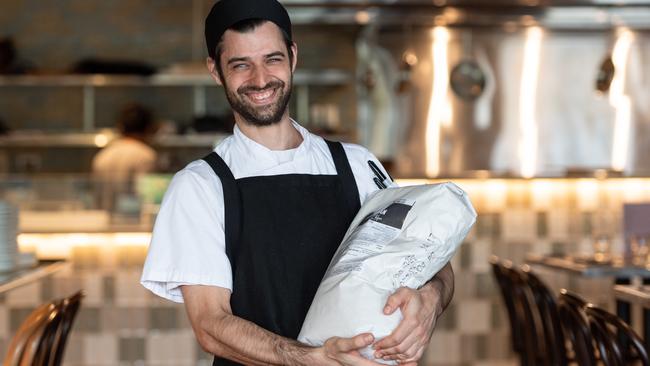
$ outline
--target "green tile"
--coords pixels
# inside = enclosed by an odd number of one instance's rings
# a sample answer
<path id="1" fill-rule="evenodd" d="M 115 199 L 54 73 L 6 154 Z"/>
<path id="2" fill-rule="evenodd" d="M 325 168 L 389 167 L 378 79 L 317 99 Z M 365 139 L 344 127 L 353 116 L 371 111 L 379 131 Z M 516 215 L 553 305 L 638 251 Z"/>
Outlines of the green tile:
<path id="1" fill-rule="evenodd" d="M 488 339 L 486 335 L 478 335 L 476 336 L 475 337 L 475 352 L 476 360 L 484 360 L 488 358 L 488 352 L 489 348 L 488 343 Z"/>
<path id="2" fill-rule="evenodd" d="M 456 328 L 456 308 L 452 302 L 445 310 L 437 320 L 436 329 L 441 330 L 452 330 Z"/>
<path id="3" fill-rule="evenodd" d="M 114 276 L 110 275 L 108 275 L 103 277 L 103 297 L 104 301 L 111 303 L 113 303 L 115 298 L 115 280 Z"/>
<path id="4" fill-rule="evenodd" d="M 494 330 L 501 327 L 510 327 L 507 323 L 507 309 L 505 304 L 502 298 L 499 298 L 499 300 L 492 304 L 491 319 L 491 325 Z"/>
<path id="5" fill-rule="evenodd" d="M 560 242 L 553 242 L 551 245 L 551 255 L 556 256 L 561 256 L 566 254 L 566 243 Z"/>
<path id="6" fill-rule="evenodd" d="M 101 324 L 100 309 L 92 307 L 86 307 L 82 306 L 79 312 L 75 321 L 75 329 L 82 332 L 91 332 L 96 333 L 101 331 Z"/>
<path id="7" fill-rule="evenodd" d="M 502 234 L 501 220 L 502 222 L 501 214 L 494 214 L 493 217 L 493 226 L 492 224 L 493 229 L 492 234 L 492 238 L 497 239 L 501 238 Z"/>
<path id="8" fill-rule="evenodd" d="M 214 358 L 215 357 L 211 354 L 204 351 L 198 342 L 196 342 L 195 345 L 196 345 L 196 349 L 197 361 L 204 360 L 213 360 Z"/>
<path id="9" fill-rule="evenodd" d="M 151 308 L 149 312 L 150 322 L 150 326 L 152 329 L 165 330 L 170 330 L 178 328 L 178 313 L 175 308 L 160 308 Z"/>
<path id="10" fill-rule="evenodd" d="M 465 244 L 460 246 L 460 259 L 461 269 L 469 269 L 471 265 L 472 254 L 472 250 L 471 245 L 470 245 Z"/>
<path id="11" fill-rule="evenodd" d="M 582 232 L 583 236 L 591 236 L 593 232 L 593 213 L 589 212 L 586 212 L 582 213 Z"/>
<path id="12" fill-rule="evenodd" d="M 546 238 L 548 235 L 548 213 L 546 212 L 538 212 L 536 216 L 537 225 L 537 236 L 540 238 Z"/>
<path id="13" fill-rule="evenodd" d="M 119 361 L 142 361 L 146 359 L 146 343 L 144 338 L 138 337 L 121 337 L 119 340 Z"/>
<path id="14" fill-rule="evenodd" d="M 488 298 L 493 298 L 500 295 L 493 276 L 491 272 L 486 273 L 482 273 L 476 274 L 476 297 L 481 299 Z"/>
<path id="15" fill-rule="evenodd" d="M 42 284 L 41 289 L 41 299 L 43 302 L 50 301 L 55 300 L 53 299 L 57 296 L 54 294 L 53 287 L 53 282 L 51 277 L 46 277 L 40 280 Z"/>
<path id="16" fill-rule="evenodd" d="M 150 329 L 150 312 L 148 308 L 140 307 L 115 307 L 105 314 L 105 321 L 111 319 L 115 319 L 115 322 L 117 329 L 128 330 L 143 330 Z"/>

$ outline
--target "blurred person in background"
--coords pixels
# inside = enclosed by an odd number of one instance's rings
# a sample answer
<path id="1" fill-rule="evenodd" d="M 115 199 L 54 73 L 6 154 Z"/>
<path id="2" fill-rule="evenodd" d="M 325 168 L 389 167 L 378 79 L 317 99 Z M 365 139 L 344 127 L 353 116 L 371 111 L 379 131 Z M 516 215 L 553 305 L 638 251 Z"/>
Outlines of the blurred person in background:
<path id="1" fill-rule="evenodd" d="M 111 142 L 103 149 L 97 153 L 93 159 L 92 166 L 93 176 L 99 186 L 99 201 L 101 208 L 112 209 L 120 194 L 131 195 L 134 191 L 134 183 L 137 176 L 152 172 L 156 169 L 157 153 L 149 144 L 157 129 L 157 125 L 154 120 L 151 111 L 142 105 L 133 103 L 126 106 L 121 110 L 117 126 L 121 136 Z"/>

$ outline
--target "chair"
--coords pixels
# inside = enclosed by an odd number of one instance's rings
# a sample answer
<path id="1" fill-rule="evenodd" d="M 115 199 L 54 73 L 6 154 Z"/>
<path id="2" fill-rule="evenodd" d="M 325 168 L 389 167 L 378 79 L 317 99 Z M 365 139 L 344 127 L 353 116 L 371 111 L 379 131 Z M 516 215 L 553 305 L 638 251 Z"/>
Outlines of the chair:
<path id="1" fill-rule="evenodd" d="M 569 362 L 564 334 L 562 329 L 558 307 L 555 297 L 545 284 L 535 275 L 531 271 L 530 266 L 523 266 L 522 270 L 525 276 L 527 284 L 531 290 L 535 301 L 536 308 L 539 314 L 543 330 L 546 354 L 544 356 L 546 364 L 556 366 L 566 366 Z"/>
<path id="2" fill-rule="evenodd" d="M 589 324 L 583 313 L 584 309 L 587 305 L 586 301 L 577 295 L 565 289 L 562 289 L 558 298 L 558 311 L 564 332 L 565 338 L 569 340 L 573 354 L 572 358 L 580 365 L 597 365 L 592 335 Z"/>
<path id="3" fill-rule="evenodd" d="M 67 338 L 83 296 L 80 291 L 70 297 L 44 304 L 31 313 L 21 325 L 11 342 L 6 356 L 3 362 L 3 366 L 59 366 L 62 360 Z"/>
<path id="4" fill-rule="evenodd" d="M 83 297 L 83 293 L 80 291 L 69 297 L 61 301 L 62 310 L 61 324 L 57 329 L 56 333 L 53 334 L 51 346 L 52 347 L 44 349 L 53 349 L 54 353 L 43 352 L 43 354 L 49 355 L 49 360 L 44 360 L 44 365 L 53 366 L 60 366 L 62 362 L 69 333 L 81 305 L 81 301 Z"/>
<path id="5" fill-rule="evenodd" d="M 603 362 L 605 366 L 620 366 L 632 364 L 635 361 L 639 361 L 644 366 L 650 366 L 648 354 L 643 341 L 634 331 L 631 327 L 615 315 L 608 312 L 596 306 L 589 304 L 585 310 L 593 337 L 597 346 Z"/>
<path id="6" fill-rule="evenodd" d="M 518 322 L 518 319 L 516 314 L 515 307 L 511 294 L 509 279 L 499 258 L 495 256 L 491 256 L 490 261 L 495 278 L 500 290 L 504 303 L 506 306 L 511 333 L 512 349 L 516 354 L 521 354 L 523 351 L 523 344 L 521 336 L 521 326 Z"/>
<path id="7" fill-rule="evenodd" d="M 48 303 L 40 306 L 31 313 L 28 316 L 23 322 L 12 339 L 3 362 L 3 366 L 19 366 L 22 355 L 31 345 L 30 340 L 34 340 L 33 336 L 42 337 L 51 314 L 55 309 L 54 304 Z"/>
<path id="8" fill-rule="evenodd" d="M 513 349 L 519 356 L 522 366 L 547 365 L 545 343 L 538 340 L 544 339 L 543 328 L 540 318 L 536 309 L 535 301 L 530 289 L 527 285 L 524 273 L 512 266 L 510 262 L 500 262 L 497 257 L 492 257 L 491 261 L 494 273 L 500 288 L 507 309 L 511 327 L 511 336 L 513 344 Z"/>

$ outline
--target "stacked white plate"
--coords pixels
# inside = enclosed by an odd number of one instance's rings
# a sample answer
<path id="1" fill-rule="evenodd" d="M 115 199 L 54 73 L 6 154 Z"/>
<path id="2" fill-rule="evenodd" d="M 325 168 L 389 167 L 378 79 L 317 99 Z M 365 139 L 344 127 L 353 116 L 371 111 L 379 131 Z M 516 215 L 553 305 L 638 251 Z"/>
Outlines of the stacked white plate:
<path id="1" fill-rule="evenodd" d="M 18 256 L 17 236 L 18 222 L 18 209 L 5 202 L 0 201 L 0 272 L 10 271 L 16 267 Z"/>

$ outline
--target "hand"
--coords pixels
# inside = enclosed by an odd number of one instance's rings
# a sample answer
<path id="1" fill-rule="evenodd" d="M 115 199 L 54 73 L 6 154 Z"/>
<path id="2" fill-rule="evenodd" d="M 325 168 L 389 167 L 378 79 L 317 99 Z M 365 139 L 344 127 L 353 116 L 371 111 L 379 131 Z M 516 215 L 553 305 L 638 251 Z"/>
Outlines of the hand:
<path id="1" fill-rule="evenodd" d="M 318 357 L 320 360 L 324 358 L 323 362 L 316 362 L 320 365 L 355 366 L 384 366 L 373 361 L 367 359 L 360 355 L 359 350 L 372 344 L 375 338 L 369 333 L 364 333 L 351 338 L 347 338 L 333 337 L 327 340 L 323 346 L 317 349 L 320 353 L 322 352 L 324 357 Z"/>
<path id="2" fill-rule="evenodd" d="M 375 344 L 375 357 L 387 360 L 396 360 L 403 365 L 415 366 L 423 354 L 425 348 L 429 342 L 438 317 L 442 312 L 441 294 L 433 287 L 427 285 L 419 290 L 402 287 L 389 297 L 383 312 L 388 316 L 400 308 L 404 319 L 390 335 Z"/>

